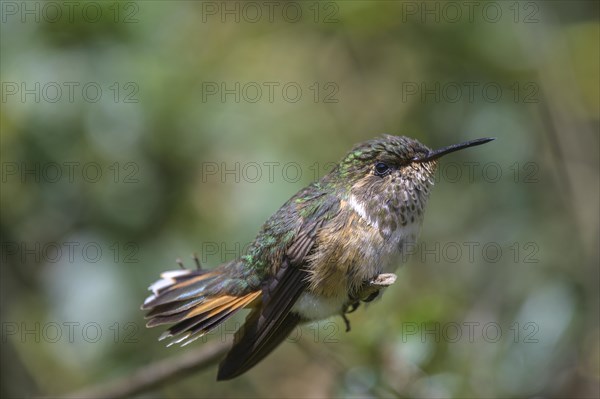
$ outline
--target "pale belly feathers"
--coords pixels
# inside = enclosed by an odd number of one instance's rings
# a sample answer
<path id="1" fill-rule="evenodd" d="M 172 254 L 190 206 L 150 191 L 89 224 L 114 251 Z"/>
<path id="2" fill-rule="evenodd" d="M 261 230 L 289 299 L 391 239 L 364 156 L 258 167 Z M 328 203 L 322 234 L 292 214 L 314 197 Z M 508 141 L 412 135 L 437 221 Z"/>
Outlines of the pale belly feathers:
<path id="1" fill-rule="evenodd" d="M 361 205 L 351 197 L 343 206 L 349 214 L 345 215 L 344 226 L 340 234 L 340 226 L 332 222 L 330 227 L 324 227 L 317 240 L 317 249 L 310 259 L 310 288 L 302 294 L 291 310 L 307 320 L 321 320 L 340 313 L 349 300 L 349 293 L 357 289 L 365 282 L 370 280 L 382 273 L 390 273 L 396 270 L 403 260 L 402 250 L 416 241 L 421 225 L 421 219 L 397 229 L 387 237 L 383 237 L 376 222 L 370 219 Z"/>

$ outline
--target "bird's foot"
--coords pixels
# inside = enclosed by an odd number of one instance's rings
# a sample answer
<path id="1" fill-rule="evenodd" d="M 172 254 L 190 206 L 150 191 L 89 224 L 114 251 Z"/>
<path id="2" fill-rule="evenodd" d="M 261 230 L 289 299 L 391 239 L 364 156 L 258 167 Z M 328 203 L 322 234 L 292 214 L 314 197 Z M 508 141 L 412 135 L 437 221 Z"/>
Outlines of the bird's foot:
<path id="1" fill-rule="evenodd" d="M 357 293 L 349 294 L 349 302 L 344 305 L 342 309 L 341 314 L 346 326 L 346 332 L 351 331 L 350 321 L 346 315 L 355 311 L 359 307 L 361 302 L 369 303 L 378 297 L 381 289 L 392 285 L 396 279 L 396 275 L 391 273 L 385 273 L 379 275 L 373 279 L 364 283 L 360 290 Z"/>
<path id="2" fill-rule="evenodd" d="M 345 323 L 346 328 L 345 332 L 349 332 L 351 329 L 350 321 L 346 315 L 347 314 L 354 312 L 359 306 L 360 305 L 360 301 L 356 300 L 347 304 L 345 304 L 340 315 L 343 319 Z"/>
<path id="3" fill-rule="evenodd" d="M 341 316 L 343 319 L 346 327 L 345 332 L 349 332 L 351 329 L 350 321 L 346 315 L 345 313 L 341 313 Z"/>
<path id="4" fill-rule="evenodd" d="M 397 276 L 392 273 L 385 273 L 377 276 L 373 279 L 365 282 L 358 293 L 357 297 L 364 302 L 370 302 L 378 297 L 380 290 L 389 286 L 393 284 L 396 280 Z"/>

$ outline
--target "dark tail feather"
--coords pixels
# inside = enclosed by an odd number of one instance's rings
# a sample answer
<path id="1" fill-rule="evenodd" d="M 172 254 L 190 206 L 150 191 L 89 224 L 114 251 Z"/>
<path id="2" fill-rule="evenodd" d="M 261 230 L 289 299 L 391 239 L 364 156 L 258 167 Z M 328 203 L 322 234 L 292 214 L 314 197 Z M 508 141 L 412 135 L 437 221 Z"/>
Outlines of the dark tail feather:
<path id="1" fill-rule="evenodd" d="M 141 308 L 143 310 L 157 307 L 161 305 L 171 306 L 174 302 L 186 301 L 192 298 L 196 298 L 204 294 L 210 283 L 220 275 L 214 270 L 173 270 L 161 273 L 161 279 L 152 284 L 149 288 L 153 293 L 144 302 Z"/>
<path id="2" fill-rule="evenodd" d="M 228 278 L 216 270 L 179 270 L 165 272 L 161 274 L 162 279 L 151 285 L 149 289 L 154 293 L 143 302 L 142 309 L 149 311 L 145 317 L 149 319 L 146 326 L 151 327 L 164 324 L 173 324 L 159 339 L 175 337 L 169 345 L 180 343 L 186 345 L 207 333 L 229 318 L 239 310 L 249 305 L 260 296 L 261 290 L 253 291 L 227 290 Z"/>
<path id="3" fill-rule="evenodd" d="M 277 347 L 291 332 L 301 321 L 301 317 L 294 313 L 288 313 L 277 327 L 270 330 L 270 334 L 265 336 L 263 331 L 259 330 L 259 322 L 261 311 L 255 310 L 248 317 L 244 325 L 236 332 L 234 344 L 232 348 L 228 353 L 224 360 L 220 363 L 217 380 L 228 380 L 239 376 L 253 367 Z"/>

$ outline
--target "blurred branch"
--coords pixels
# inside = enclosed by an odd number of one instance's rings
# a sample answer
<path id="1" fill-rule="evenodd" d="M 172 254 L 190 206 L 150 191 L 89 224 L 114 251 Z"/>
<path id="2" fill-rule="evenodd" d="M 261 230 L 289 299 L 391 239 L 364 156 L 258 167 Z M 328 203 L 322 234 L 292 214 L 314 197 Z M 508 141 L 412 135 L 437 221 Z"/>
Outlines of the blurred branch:
<path id="1" fill-rule="evenodd" d="M 230 347 L 231 342 L 215 342 L 212 344 L 204 345 L 194 350 L 189 350 L 178 356 L 152 363 L 139 369 L 131 375 L 121 379 L 101 384 L 67 395 L 68 398 L 126 398 L 158 387 L 167 383 L 180 379 L 187 375 L 211 366 L 219 360 Z"/>

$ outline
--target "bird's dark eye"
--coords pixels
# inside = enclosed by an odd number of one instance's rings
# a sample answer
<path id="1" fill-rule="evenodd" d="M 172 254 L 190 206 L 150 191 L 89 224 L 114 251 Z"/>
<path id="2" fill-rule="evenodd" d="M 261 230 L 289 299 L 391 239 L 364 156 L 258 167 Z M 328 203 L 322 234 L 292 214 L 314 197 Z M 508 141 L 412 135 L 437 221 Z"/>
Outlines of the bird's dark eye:
<path id="1" fill-rule="evenodd" d="M 374 169 L 374 173 L 379 176 L 383 176 L 387 174 L 389 172 L 390 168 L 386 163 L 381 162 L 377 162 L 375 165 Z"/>

